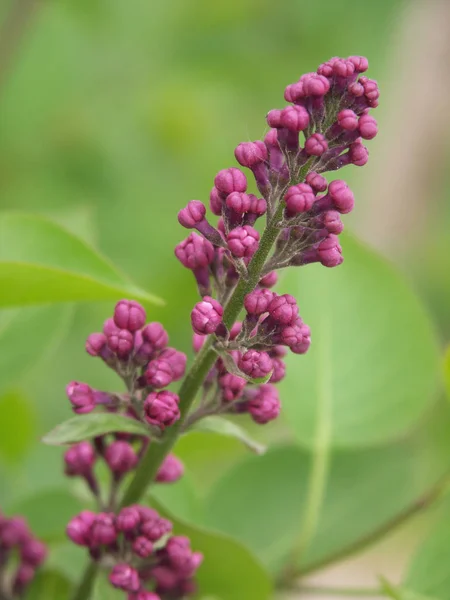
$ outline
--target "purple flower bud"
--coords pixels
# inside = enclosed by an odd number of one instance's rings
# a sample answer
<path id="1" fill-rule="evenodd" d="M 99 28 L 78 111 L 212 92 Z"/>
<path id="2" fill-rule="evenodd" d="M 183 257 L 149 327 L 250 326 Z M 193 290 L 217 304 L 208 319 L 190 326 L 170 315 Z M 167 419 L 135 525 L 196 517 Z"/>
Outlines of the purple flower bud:
<path id="1" fill-rule="evenodd" d="M 178 214 L 178 220 L 181 225 L 187 229 L 196 228 L 198 224 L 205 220 L 206 208 L 203 203 L 197 200 L 191 200 L 184 209 L 180 210 Z"/>
<path id="2" fill-rule="evenodd" d="M 119 441 L 112 442 L 106 449 L 104 458 L 112 472 L 117 476 L 121 476 L 130 471 L 137 465 L 138 457 L 131 445 L 125 441 Z"/>
<path id="3" fill-rule="evenodd" d="M 184 472 L 184 466 L 182 462 L 173 454 L 169 454 L 164 460 L 156 476 L 156 481 L 159 483 L 172 483 L 177 481 L 183 476 Z"/>
<path id="4" fill-rule="evenodd" d="M 328 231 L 330 233 L 338 235 L 343 231 L 344 227 L 338 211 L 326 211 L 323 215 L 323 225 Z"/>
<path id="5" fill-rule="evenodd" d="M 291 351 L 296 354 L 305 354 L 308 350 L 311 344 L 311 331 L 308 325 L 302 323 L 300 326 L 301 336 L 302 334 L 302 340 L 299 342 L 290 346 Z"/>
<path id="6" fill-rule="evenodd" d="M 179 574 L 172 568 L 165 566 L 160 565 L 154 568 L 151 573 L 153 578 L 156 583 L 156 588 L 159 593 L 164 594 L 178 589 L 180 582 Z"/>
<path id="7" fill-rule="evenodd" d="M 66 387 L 66 393 L 72 405 L 74 412 L 78 414 L 85 414 L 91 412 L 96 407 L 95 392 L 88 384 L 72 381 Z"/>
<path id="8" fill-rule="evenodd" d="M 161 600 L 160 596 L 152 592 L 150 592 L 146 590 L 142 590 L 136 593 L 132 593 L 128 595 L 128 600 Z"/>
<path id="9" fill-rule="evenodd" d="M 139 536 L 133 541 L 132 548 L 134 553 L 141 558 L 148 558 L 153 552 L 153 543 L 147 538 L 143 536 Z"/>
<path id="10" fill-rule="evenodd" d="M 337 121 L 340 127 L 347 131 L 355 131 L 358 127 L 358 118 L 355 112 L 349 109 L 346 109 L 339 112 L 337 116 Z"/>
<path id="11" fill-rule="evenodd" d="M 191 313 L 191 321 L 194 332 L 200 335 L 213 334 L 222 322 L 223 308 L 219 302 L 208 296 L 205 296 L 203 300 L 195 305 Z"/>
<path id="12" fill-rule="evenodd" d="M 341 180 L 336 180 L 331 182 L 328 188 L 328 193 L 332 200 L 335 209 L 342 214 L 346 214 L 352 211 L 354 204 L 354 196 L 351 190 L 348 186 L 345 181 Z"/>
<path id="13" fill-rule="evenodd" d="M 329 91 L 330 87 L 330 83 L 327 78 L 320 74 L 316 73 L 308 73 L 303 75 L 301 79 L 303 83 L 303 89 L 305 96 L 323 96 Z"/>
<path id="14" fill-rule="evenodd" d="M 90 474 L 96 459 L 95 450 L 89 442 L 83 441 L 72 446 L 65 452 L 64 457 L 65 464 L 66 466 L 65 471 L 68 476 L 84 476 Z"/>
<path id="15" fill-rule="evenodd" d="M 130 592 L 135 592 L 139 590 L 140 586 L 140 580 L 138 572 L 129 565 L 125 563 L 120 563 L 115 565 L 109 576 L 109 580 L 114 587 Z"/>
<path id="16" fill-rule="evenodd" d="M 275 286 L 278 280 L 278 276 L 276 272 L 277 271 L 271 271 L 266 275 L 262 278 L 260 279 L 259 284 L 261 287 L 266 288 L 271 288 Z"/>
<path id="17" fill-rule="evenodd" d="M 219 378 L 219 384 L 222 390 L 222 397 L 225 402 L 231 402 L 237 399 L 241 396 L 244 389 L 247 383 L 245 379 L 236 375 L 229 373 L 227 373 Z"/>
<path id="18" fill-rule="evenodd" d="M 134 339 L 133 334 L 129 330 L 125 329 L 117 329 L 116 331 L 107 336 L 107 343 L 110 350 L 117 354 L 118 357 L 125 359 L 130 355 L 133 349 L 134 343 Z"/>
<path id="19" fill-rule="evenodd" d="M 119 329 L 116 325 L 113 318 L 108 318 L 104 323 L 103 327 L 103 331 L 104 335 L 108 338 L 111 335 L 116 334 L 119 330 Z"/>
<path id="20" fill-rule="evenodd" d="M 90 529 L 96 517 L 95 513 L 88 511 L 83 511 L 71 520 L 66 527 L 66 534 L 76 545 L 89 546 L 91 541 L 90 534 Z"/>
<path id="21" fill-rule="evenodd" d="M 149 343 L 153 347 L 154 351 L 163 350 L 167 345 L 169 340 L 169 336 L 164 328 L 161 323 L 157 322 L 151 322 L 144 327 L 142 331 L 142 335 L 144 340 Z"/>
<path id="22" fill-rule="evenodd" d="M 250 169 L 262 162 L 267 161 L 268 157 L 267 149 L 264 143 L 260 140 L 253 142 L 245 142 L 238 145 L 235 150 L 235 155 L 236 159 L 241 165 Z"/>
<path id="23" fill-rule="evenodd" d="M 342 249 L 339 243 L 336 235 L 331 234 L 321 242 L 318 247 L 317 251 L 320 261 L 324 266 L 329 267 L 334 267 L 340 265 L 343 261 L 342 253 Z"/>
<path id="24" fill-rule="evenodd" d="M 95 517 L 90 529 L 90 540 L 93 547 L 112 544 L 116 541 L 117 535 L 115 527 L 115 517 L 113 513 L 98 513 Z"/>
<path id="25" fill-rule="evenodd" d="M 165 548 L 165 553 L 170 564 L 177 569 L 180 574 L 185 577 L 191 577 L 202 562 L 203 556 L 199 553 L 193 553 L 190 546 L 190 540 L 183 536 L 173 536 L 168 541 Z"/>
<path id="26" fill-rule="evenodd" d="M 227 235 L 227 244 L 228 248 L 233 255 L 239 258 L 251 258 L 258 248 L 259 238 L 259 232 L 249 225 L 235 228 Z"/>
<path id="27" fill-rule="evenodd" d="M 251 197 L 245 193 L 233 192 L 227 196 L 226 201 L 226 206 L 231 210 L 237 214 L 242 215 L 250 211 L 251 205 Z"/>
<path id="28" fill-rule="evenodd" d="M 319 133 L 315 133 L 308 138 L 305 143 L 305 150 L 308 155 L 320 156 L 328 150 L 328 143 L 326 139 L 323 135 Z"/>
<path id="29" fill-rule="evenodd" d="M 233 192 L 245 192 L 247 189 L 247 180 L 244 173 L 238 168 L 231 167 L 230 168 L 219 171 L 214 180 L 215 186 L 220 193 L 227 195 Z"/>
<path id="30" fill-rule="evenodd" d="M 273 367 L 271 357 L 265 352 L 259 352 L 259 351 L 250 349 L 241 356 L 238 365 L 241 371 L 253 378 L 259 378 L 267 376 L 271 372 Z"/>
<path id="31" fill-rule="evenodd" d="M 349 155 L 350 161 L 353 165 L 358 166 L 364 166 L 368 162 L 368 158 L 369 154 L 367 148 L 358 140 L 349 146 Z"/>
<path id="32" fill-rule="evenodd" d="M 377 126 L 377 122 L 371 115 L 365 114 L 360 117 L 358 124 L 359 132 L 362 138 L 368 140 L 373 139 L 377 135 L 378 131 Z"/>
<path id="33" fill-rule="evenodd" d="M 106 336 L 102 333 L 93 333 L 88 336 L 85 346 L 87 352 L 92 356 L 100 356 L 102 351 L 106 345 Z"/>
<path id="34" fill-rule="evenodd" d="M 369 64 L 367 58 L 362 56 L 351 56 L 347 59 L 352 62 L 355 68 L 355 72 L 360 73 L 365 72 L 368 68 Z"/>
<path id="35" fill-rule="evenodd" d="M 252 194 L 249 195 L 251 201 L 250 210 L 251 213 L 253 213 L 258 216 L 261 216 L 266 213 L 267 209 L 267 203 L 265 199 L 263 198 L 259 198 Z"/>
<path id="36" fill-rule="evenodd" d="M 263 384 L 257 389 L 255 394 L 249 401 L 247 407 L 252 419 L 259 424 L 265 424 L 274 419 L 277 418 L 280 412 L 281 406 L 277 390 L 272 384 Z"/>
<path id="37" fill-rule="evenodd" d="M 229 338 L 230 340 L 234 340 L 238 336 L 242 329 L 242 322 L 238 321 L 233 324 L 229 334 Z"/>
<path id="38" fill-rule="evenodd" d="M 271 318 L 277 323 L 287 325 L 295 322 L 298 315 L 298 307 L 295 298 L 289 294 L 285 294 L 280 296 L 276 296 L 270 303 L 268 309 Z"/>
<path id="39" fill-rule="evenodd" d="M 14 597 L 22 596 L 24 591 L 34 578 L 35 574 L 35 568 L 31 565 L 24 563 L 19 566 L 16 573 L 14 577 L 12 588 L 13 588 Z"/>
<path id="40" fill-rule="evenodd" d="M 212 213 L 217 216 L 220 216 L 222 212 L 222 208 L 223 200 L 221 194 L 217 188 L 213 187 L 210 193 L 210 208 Z"/>
<path id="41" fill-rule="evenodd" d="M 173 379 L 173 372 L 171 366 L 168 361 L 161 359 L 155 359 L 149 363 L 144 375 L 147 385 L 157 389 L 161 389 L 169 385 Z"/>
<path id="42" fill-rule="evenodd" d="M 277 129 L 282 127 L 281 122 L 281 112 L 283 111 L 276 109 L 272 109 L 267 115 L 267 121 L 268 125 L 272 128 Z"/>
<path id="43" fill-rule="evenodd" d="M 178 405 L 179 401 L 179 397 L 172 392 L 165 390 L 158 392 L 153 392 L 148 395 L 144 403 L 145 419 L 149 424 L 157 426 L 163 430 L 177 421 L 180 417 L 180 413 Z"/>
<path id="44" fill-rule="evenodd" d="M 282 110 L 279 118 L 280 126 L 289 130 L 293 132 L 299 132 L 304 130 L 309 124 L 309 112 L 302 106 L 296 106 L 288 106 Z M 269 123 L 270 127 L 272 125 Z"/>
<path id="45" fill-rule="evenodd" d="M 34 567 L 38 567 L 45 561 L 47 554 L 47 547 L 40 541 L 36 539 L 30 539 L 21 546 L 20 550 L 20 554 L 22 561 Z"/>
<path id="46" fill-rule="evenodd" d="M 206 340 L 207 336 L 194 333 L 193 335 L 192 342 L 193 349 L 196 353 L 200 351 L 204 344 Z"/>
<path id="47" fill-rule="evenodd" d="M 194 270 L 200 267 L 205 267 L 212 263 L 214 259 L 214 247 L 210 242 L 201 236 L 194 232 L 193 232 L 182 242 L 176 246 L 175 254 L 179 261 L 187 268 Z"/>
<path id="48" fill-rule="evenodd" d="M 280 336 L 280 342 L 292 348 L 301 346 L 307 344 L 307 348 L 309 348 L 310 336 L 310 330 L 308 326 L 304 324 L 300 318 L 297 318 L 293 324 L 285 326 L 281 331 Z"/>
<path id="49" fill-rule="evenodd" d="M 0 546 L 6 549 L 10 549 L 14 546 L 20 545 L 25 543 L 31 539 L 31 534 L 28 526 L 25 520 L 21 517 L 13 517 L 10 519 L 6 519 L 2 526 L 1 533 Z"/>
<path id="50" fill-rule="evenodd" d="M 268 311 L 269 305 L 276 296 L 274 293 L 267 289 L 257 289 L 247 295 L 244 300 L 244 306 L 247 313 L 251 315 L 258 316 Z"/>
<path id="51" fill-rule="evenodd" d="M 122 532 L 131 532 L 135 530 L 141 521 L 141 517 L 139 511 L 136 507 L 130 506 L 131 507 L 126 507 L 121 510 L 116 518 L 116 527 L 117 531 Z"/>
<path id="52" fill-rule="evenodd" d="M 299 184 L 289 187 L 284 197 L 289 217 L 299 213 L 306 212 L 310 210 L 315 201 L 315 196 L 312 187 L 305 183 L 299 183 Z"/>
<path id="53" fill-rule="evenodd" d="M 134 332 L 139 329 L 145 324 L 146 314 L 144 307 L 136 301 L 130 300 L 121 300 L 116 304 L 114 314 L 114 324 L 120 329 Z"/>
<path id="54" fill-rule="evenodd" d="M 148 539 L 153 542 L 156 542 L 164 536 L 171 532 L 172 528 L 172 523 L 169 521 L 158 516 L 156 518 L 152 518 L 145 521 L 142 526 L 141 529 L 142 534 Z"/>
<path id="55" fill-rule="evenodd" d="M 306 179 L 306 183 L 316 192 L 322 192 L 326 190 L 328 186 L 328 183 L 325 177 L 315 172 L 312 172 L 307 175 Z"/>
<path id="56" fill-rule="evenodd" d="M 269 381 L 271 383 L 277 383 L 282 380 L 285 376 L 286 372 L 286 366 L 284 362 L 279 358 L 272 358 L 273 369 L 273 373 Z"/>
<path id="57" fill-rule="evenodd" d="M 172 370 L 172 381 L 177 381 L 183 377 L 185 373 L 187 360 L 187 356 L 183 352 L 179 351 L 174 348 L 167 348 L 160 354 L 159 359 L 169 363 Z"/>
<path id="58" fill-rule="evenodd" d="M 364 90 L 364 94 L 367 99 L 372 107 L 376 107 L 378 105 L 377 101 L 380 95 L 380 94 L 377 82 L 366 77 L 362 76 L 358 80 L 363 86 Z"/>

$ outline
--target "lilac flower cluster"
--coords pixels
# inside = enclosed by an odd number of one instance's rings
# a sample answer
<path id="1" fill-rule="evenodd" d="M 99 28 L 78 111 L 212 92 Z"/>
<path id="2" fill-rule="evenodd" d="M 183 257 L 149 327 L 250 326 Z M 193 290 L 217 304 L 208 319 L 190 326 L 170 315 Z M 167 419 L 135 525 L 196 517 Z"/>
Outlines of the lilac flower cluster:
<path id="1" fill-rule="evenodd" d="M 209 334 L 215 335 L 214 345 L 218 358 L 205 383 L 203 404 L 191 420 L 216 412 L 248 412 L 257 423 L 266 423 L 279 415 L 280 403 L 274 384 L 285 376 L 285 365 L 282 359 L 288 349 L 297 354 L 304 354 L 310 346 L 311 334 L 309 327 L 301 320 L 295 299 L 289 295 L 278 295 L 270 290 L 277 281 L 277 270 L 288 266 L 303 266 L 317 261 L 328 268 L 341 265 L 343 258 L 338 236 L 344 230 L 340 215 L 350 213 L 354 205 L 353 193 L 343 179 L 328 182 L 322 173 L 337 170 L 349 164 L 361 166 L 368 161 L 368 151 L 361 141 L 375 138 L 378 124 L 368 111 L 378 105 L 379 92 L 376 82 L 362 75 L 369 67 L 365 57 L 352 56 L 346 59 L 334 58 L 318 67 L 317 72 L 304 74 L 297 82 L 286 87 L 285 98 L 290 106 L 268 112 L 267 121 L 270 128 L 263 141 L 240 143 L 235 150 L 236 161 L 252 172 L 261 198 L 249 192 L 247 178 L 243 171 L 234 167 L 222 170 L 216 175 L 210 197 L 210 211 L 219 218 L 216 228 L 207 220 L 206 205 L 194 199 L 177 215 L 182 227 L 196 230 L 176 247 L 175 253 L 180 262 L 194 274 L 202 300 L 196 304 L 191 314 L 195 350 L 199 351 Z M 264 214 L 267 228 L 275 228 L 275 248 L 260 267 L 256 288 L 246 296 L 244 304 L 246 313 L 244 319 L 227 329 L 224 319 L 224 311 L 239 281 L 251 280 L 253 259 L 257 260 L 262 238 L 255 225 Z"/>
<path id="2" fill-rule="evenodd" d="M 34 577 L 37 570 L 45 560 L 47 555 L 46 546 L 33 535 L 24 519 L 16 516 L 8 518 L 0 513 L 0 598 L 14 599 L 23 597 Z"/>
<path id="3" fill-rule="evenodd" d="M 74 381 L 68 384 L 66 391 L 74 412 L 81 415 L 97 411 L 119 414 L 130 419 L 139 420 L 148 425 L 150 437 L 117 431 L 71 445 L 64 455 L 65 471 L 68 476 L 83 478 L 97 501 L 100 513 L 84 511 L 69 522 L 66 533 L 74 543 L 89 548 L 91 558 L 110 569 L 110 581 L 112 585 L 127 592 L 129 600 L 159 600 L 159 593 L 168 599 L 185 597 L 195 591 L 193 576 L 202 559 L 201 554 L 191 552 L 189 540 L 182 537 L 168 537 L 173 525 L 148 507 L 138 505 L 124 508 L 118 513 L 118 495 L 125 476 L 137 469 L 150 443 L 151 437 L 158 437 L 180 417 L 177 394 L 165 388 L 185 375 L 186 355 L 168 346 L 169 335 L 159 322 L 146 323 L 145 309 L 135 301 L 121 300 L 115 307 L 114 316 L 105 322 L 102 332 L 90 334 L 86 343 L 86 350 L 90 355 L 99 357 L 123 379 L 128 391 L 124 393 L 112 393 L 96 390 L 87 384 Z M 174 454 L 168 454 L 157 471 L 155 479 L 156 483 L 172 483 L 183 477 L 184 465 Z M 101 462 L 110 472 L 110 484 L 108 489 L 102 489 L 95 467 Z"/>
<path id="4" fill-rule="evenodd" d="M 67 535 L 76 544 L 88 548 L 92 558 L 104 564 L 110 570 L 109 579 L 113 586 L 128 593 L 127 600 L 160 600 L 160 594 L 168 599 L 183 598 L 196 592 L 196 587 L 193 578 L 203 559 L 202 554 L 191 550 L 189 538 L 179 536 L 171 536 L 172 523 L 162 517 L 153 509 L 138 504 L 123 509 L 116 515 L 110 512 L 95 513 L 85 510 L 72 519 L 67 526 Z"/>

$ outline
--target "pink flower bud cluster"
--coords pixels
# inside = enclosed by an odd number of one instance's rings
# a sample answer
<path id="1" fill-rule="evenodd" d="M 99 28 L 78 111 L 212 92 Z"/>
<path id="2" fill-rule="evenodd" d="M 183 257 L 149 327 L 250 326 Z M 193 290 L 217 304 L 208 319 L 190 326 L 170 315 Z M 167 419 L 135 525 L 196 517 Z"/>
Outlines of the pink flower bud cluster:
<path id="1" fill-rule="evenodd" d="M 379 92 L 376 82 L 367 78 L 368 61 L 364 57 L 352 56 L 348 58 L 333 58 L 286 88 L 284 96 L 288 106 L 270 111 L 266 117 L 270 129 L 263 141 L 243 142 L 235 148 L 235 157 L 240 166 L 250 170 L 261 198 L 249 193 L 247 176 L 236 166 L 221 170 L 216 176 L 210 196 L 210 211 L 219 218 L 216 226 L 209 219 L 205 204 L 195 199 L 179 212 L 178 219 L 183 227 L 196 230 L 175 248 L 175 254 L 182 264 L 194 272 L 202 300 L 195 305 L 191 313 L 194 351 L 200 351 L 208 335 L 213 335 L 213 343 L 220 357 L 207 377 L 207 387 L 216 379 L 223 403 L 229 405 L 229 412 L 247 412 L 260 424 L 277 417 L 280 405 L 274 384 L 283 378 L 286 370 L 283 358 L 286 348 L 297 354 L 304 354 L 310 346 L 311 333 L 300 317 L 295 299 L 288 295 L 277 295 L 271 291 L 277 280 L 276 271 L 281 268 L 306 265 L 315 262 L 333 268 L 343 262 L 342 249 L 337 238 L 343 229 L 341 216 L 354 210 L 354 194 L 342 179 L 329 182 L 323 174 L 351 164 L 362 166 L 368 161 L 368 151 L 361 141 L 373 139 L 377 133 L 377 123 L 369 111 L 378 105 Z M 275 220 L 278 231 L 274 251 L 259 268 L 256 288 L 245 298 L 246 315 L 242 324 L 227 329 L 227 304 L 236 286 L 251 272 L 265 234 L 255 227 L 257 218 L 267 216 L 267 227 L 273 227 Z"/>
<path id="2" fill-rule="evenodd" d="M 37 570 L 45 560 L 47 555 L 47 547 L 32 534 L 24 518 L 16 516 L 9 518 L 0 513 L 0 567 L 2 571 L 9 567 L 13 570 L 10 577 L 0 577 L 0 598 L 23 598 L 34 577 Z"/>
<path id="3" fill-rule="evenodd" d="M 159 600 L 163 597 L 185 597 L 195 593 L 196 589 L 193 578 L 203 559 L 202 554 L 191 550 L 189 538 L 171 535 L 173 523 L 161 517 L 154 509 L 139 505 L 134 505 L 122 509 L 117 515 L 111 512 L 96 513 L 89 511 L 83 511 L 69 522 L 66 531 L 69 538 L 76 544 L 88 548 L 91 556 L 94 560 L 114 562 L 108 577 L 112 586 L 127 593 L 128 600 Z"/>

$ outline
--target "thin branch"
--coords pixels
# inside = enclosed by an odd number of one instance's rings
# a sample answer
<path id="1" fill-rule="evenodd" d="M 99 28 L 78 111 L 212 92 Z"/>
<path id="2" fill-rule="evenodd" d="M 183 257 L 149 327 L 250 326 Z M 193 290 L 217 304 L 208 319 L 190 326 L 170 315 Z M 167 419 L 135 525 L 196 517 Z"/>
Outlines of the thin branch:
<path id="1" fill-rule="evenodd" d="M 303 568 L 298 569 L 296 576 L 300 577 L 322 569 L 330 564 L 338 562 L 363 550 L 370 546 L 417 515 L 429 508 L 436 502 L 442 498 L 450 489 L 450 471 L 447 471 L 435 484 L 432 488 L 391 519 L 361 538 L 336 552 Z"/>

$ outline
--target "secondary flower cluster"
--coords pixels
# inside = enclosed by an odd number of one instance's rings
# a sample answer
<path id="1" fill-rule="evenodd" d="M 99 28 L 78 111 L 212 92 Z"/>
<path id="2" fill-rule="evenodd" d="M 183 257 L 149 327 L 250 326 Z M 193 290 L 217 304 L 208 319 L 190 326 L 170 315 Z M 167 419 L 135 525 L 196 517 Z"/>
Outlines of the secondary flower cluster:
<path id="1" fill-rule="evenodd" d="M 128 593 L 127 600 L 160 600 L 159 593 L 166 598 L 183 598 L 194 593 L 196 589 L 193 578 L 203 559 L 202 554 L 191 550 L 189 538 L 179 536 L 171 536 L 172 523 L 162 517 L 153 509 L 138 504 L 123 509 L 116 515 L 111 512 L 96 513 L 84 511 L 71 520 L 67 527 L 67 535 L 76 544 L 88 548 L 92 558 L 108 566 L 110 570 L 109 579 L 113 586 Z"/>
<path id="2" fill-rule="evenodd" d="M 0 598 L 22 598 L 33 579 L 37 569 L 45 560 L 47 553 L 46 546 L 33 535 L 23 517 L 16 517 L 8 518 L 0 513 Z"/>
<path id="3" fill-rule="evenodd" d="M 263 141 L 240 143 L 235 150 L 236 161 L 252 172 L 261 198 L 249 192 L 247 178 L 243 171 L 234 167 L 222 170 L 216 175 L 210 197 L 210 211 L 219 218 L 216 228 L 208 221 L 206 205 L 194 199 L 177 215 L 182 227 L 196 230 L 176 247 L 175 253 L 180 262 L 194 273 L 202 300 L 193 308 L 191 318 L 194 335 L 194 348 L 198 351 L 208 335 L 215 334 L 214 347 L 219 357 L 204 386 L 206 400 L 197 416 L 220 411 L 247 412 L 259 423 L 265 423 L 277 416 L 281 407 L 273 384 L 281 380 L 286 372 L 282 358 L 288 349 L 300 355 L 309 349 L 311 331 L 299 316 L 296 301 L 291 295 L 277 295 L 269 290 L 277 281 L 276 269 L 319 262 L 328 268 L 342 264 L 342 250 L 337 236 L 344 230 L 340 215 L 349 213 L 354 207 L 354 195 L 343 180 L 327 181 L 322 173 L 339 169 L 348 164 L 362 166 L 368 161 L 368 152 L 361 139 L 374 139 L 378 125 L 368 111 L 378 105 L 379 92 L 376 82 L 362 75 L 368 68 L 368 61 L 363 57 L 352 56 L 346 59 L 333 58 L 285 89 L 285 100 L 292 104 L 282 109 L 270 111 L 266 117 L 270 129 Z M 246 318 L 228 329 L 226 308 L 238 283 L 249 282 L 245 304 Z M 254 225 L 263 214 L 267 218 L 262 236 Z M 266 250 L 264 244 L 276 242 L 272 255 Z M 257 380 L 265 381 L 258 387 L 251 387 Z"/>

